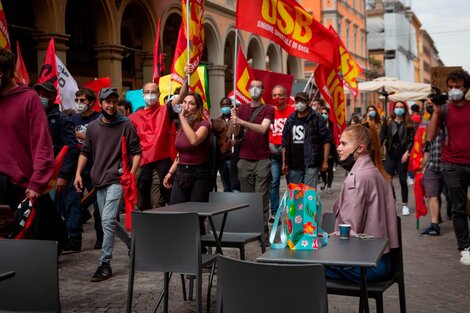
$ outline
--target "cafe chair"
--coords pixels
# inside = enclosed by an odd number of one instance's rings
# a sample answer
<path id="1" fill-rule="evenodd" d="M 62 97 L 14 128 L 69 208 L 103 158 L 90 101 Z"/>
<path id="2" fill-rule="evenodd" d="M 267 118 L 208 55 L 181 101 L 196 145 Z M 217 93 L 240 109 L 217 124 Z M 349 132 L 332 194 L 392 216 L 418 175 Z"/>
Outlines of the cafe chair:
<path id="1" fill-rule="evenodd" d="M 13 272 L 10 278 L 0 281 L 0 312 L 60 312 L 59 287 L 58 277 L 57 250 L 58 245 L 56 241 L 34 240 L 13 240 L 5 239 L 0 241 L 0 272 Z"/>
<path id="2" fill-rule="evenodd" d="M 222 247 L 238 248 L 240 252 L 240 259 L 245 260 L 245 245 L 255 241 L 260 241 L 262 253 L 265 253 L 265 243 L 263 237 L 264 226 L 263 217 L 263 203 L 262 194 L 253 192 L 242 192 L 238 193 L 224 192 L 211 192 L 209 196 L 209 202 L 232 203 L 246 203 L 250 206 L 229 212 L 227 216 L 221 242 Z M 203 246 L 215 247 L 216 243 L 212 233 L 204 235 L 201 239 Z M 213 216 L 213 219 L 216 229 L 220 229 L 222 224 L 223 216 Z"/>
<path id="3" fill-rule="evenodd" d="M 260 313 L 264 312 L 277 313 L 296 312 L 294 313 L 312 312 L 323 313 L 328 312 L 328 305 L 323 264 L 317 264 L 302 265 L 257 263 L 232 259 L 222 256 L 218 256 L 217 301 L 217 312 L 230 313 Z"/>
<path id="4" fill-rule="evenodd" d="M 195 213 L 169 213 L 145 212 L 133 211 L 132 216 L 132 233 L 131 256 L 129 270 L 127 312 L 131 313 L 135 271 L 164 272 L 164 288 L 162 296 L 155 306 L 154 311 L 156 311 L 163 296 L 163 311 L 168 313 L 169 284 L 171 273 L 194 275 L 196 282 L 196 313 L 202 313 L 202 267 L 210 267 L 209 281 L 207 295 L 207 312 L 210 312 L 210 297 L 215 266 L 216 254 L 201 254 L 201 247 L 199 223 L 199 216 Z"/>
<path id="5" fill-rule="evenodd" d="M 367 282 L 368 296 L 370 298 L 374 298 L 376 302 L 376 313 L 383 313 L 383 293 L 395 283 L 398 285 L 400 308 L 400 313 L 406 313 L 406 307 L 403 260 L 402 245 L 401 220 L 400 217 L 397 217 L 399 242 L 399 248 L 390 249 L 391 264 L 392 266 L 390 279 L 380 282 Z M 361 294 L 360 285 L 352 282 L 347 282 L 331 280 L 327 279 L 327 290 L 328 294 L 332 294 L 348 296 L 360 297 Z M 362 302 L 360 300 L 359 312 L 363 312 Z"/>

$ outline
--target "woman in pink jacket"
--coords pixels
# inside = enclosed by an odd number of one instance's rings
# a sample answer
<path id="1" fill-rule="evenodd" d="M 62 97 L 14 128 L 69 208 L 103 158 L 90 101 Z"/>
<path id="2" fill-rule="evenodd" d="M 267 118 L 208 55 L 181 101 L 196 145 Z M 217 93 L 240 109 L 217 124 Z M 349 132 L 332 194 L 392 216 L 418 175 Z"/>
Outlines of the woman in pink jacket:
<path id="1" fill-rule="evenodd" d="M 360 233 L 380 237 L 388 238 L 389 244 L 378 266 L 374 268 L 367 268 L 367 281 L 380 281 L 389 278 L 391 266 L 389 255 L 389 248 L 395 248 L 399 246 L 397 228 L 397 217 L 394 198 L 390 182 L 391 178 L 385 171 L 381 161 L 379 140 L 373 123 L 366 122 L 362 124 L 352 125 L 346 128 L 341 137 L 340 144 L 337 149 L 341 165 L 350 172 L 344 182 L 340 195 L 333 208 L 336 218 L 335 230 L 338 231 L 338 224 L 351 224 L 351 236 Z M 328 267 L 325 274 L 327 278 L 339 280 L 348 280 L 360 282 L 360 269 L 351 267 L 346 268 Z"/>

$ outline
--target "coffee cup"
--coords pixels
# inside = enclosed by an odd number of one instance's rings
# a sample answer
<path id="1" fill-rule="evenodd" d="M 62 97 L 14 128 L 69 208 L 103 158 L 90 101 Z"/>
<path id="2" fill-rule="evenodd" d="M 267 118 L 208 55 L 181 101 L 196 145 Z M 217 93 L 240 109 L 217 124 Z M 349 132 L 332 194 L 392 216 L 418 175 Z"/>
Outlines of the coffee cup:
<path id="1" fill-rule="evenodd" d="M 350 235 L 351 224 L 340 224 L 339 227 L 339 235 L 340 239 L 349 239 Z"/>

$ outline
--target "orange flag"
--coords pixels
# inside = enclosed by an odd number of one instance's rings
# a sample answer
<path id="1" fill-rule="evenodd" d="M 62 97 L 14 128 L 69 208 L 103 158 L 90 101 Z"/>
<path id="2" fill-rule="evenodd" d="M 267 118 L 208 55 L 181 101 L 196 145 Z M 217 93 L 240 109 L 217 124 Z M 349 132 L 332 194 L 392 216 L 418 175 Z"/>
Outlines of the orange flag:
<path id="1" fill-rule="evenodd" d="M 17 40 L 16 45 L 17 59 L 15 67 L 15 78 L 18 84 L 19 83 L 20 83 L 28 85 L 30 82 L 29 76 L 23 60 L 20 48 L 19 42 Z"/>
<path id="2" fill-rule="evenodd" d="M 0 47 L 8 49 L 12 50 L 11 49 L 11 48 L 8 30 L 7 23 L 4 10 L 1 1 L 0 2 Z"/>

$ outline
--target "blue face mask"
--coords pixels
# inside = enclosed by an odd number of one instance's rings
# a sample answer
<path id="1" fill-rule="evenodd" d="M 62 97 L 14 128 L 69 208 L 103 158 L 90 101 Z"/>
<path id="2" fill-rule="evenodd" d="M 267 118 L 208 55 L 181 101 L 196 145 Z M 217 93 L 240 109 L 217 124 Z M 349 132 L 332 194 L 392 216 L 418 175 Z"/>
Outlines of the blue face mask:
<path id="1" fill-rule="evenodd" d="M 230 107 L 222 107 L 221 110 L 221 114 L 224 115 L 230 115 Z"/>
<path id="2" fill-rule="evenodd" d="M 395 107 L 394 112 L 397 116 L 401 116 L 404 115 L 405 111 L 405 109 L 403 108 L 396 108 Z"/>
<path id="3" fill-rule="evenodd" d="M 368 114 L 371 118 L 375 118 L 376 114 L 376 111 L 369 111 Z"/>
<path id="4" fill-rule="evenodd" d="M 324 120 L 327 120 L 328 118 L 328 114 L 321 114 L 321 115 Z"/>

